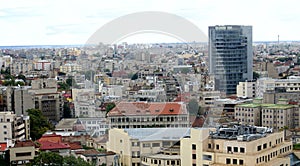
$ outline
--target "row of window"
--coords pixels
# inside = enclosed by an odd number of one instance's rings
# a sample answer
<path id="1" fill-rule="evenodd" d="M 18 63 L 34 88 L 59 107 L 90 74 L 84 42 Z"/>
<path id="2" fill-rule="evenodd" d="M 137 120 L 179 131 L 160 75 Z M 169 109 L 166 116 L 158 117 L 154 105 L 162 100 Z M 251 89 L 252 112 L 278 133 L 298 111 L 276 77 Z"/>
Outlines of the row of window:
<path id="1" fill-rule="evenodd" d="M 180 160 L 167 160 L 161 159 L 163 160 L 154 159 L 150 159 L 145 157 L 142 159 L 144 162 L 148 162 L 149 159 L 150 161 L 150 163 L 153 164 L 166 165 L 164 164 L 168 165 L 172 165 L 172 166 L 176 165 L 180 165 Z"/>
<path id="2" fill-rule="evenodd" d="M 226 158 L 226 164 L 231 164 L 238 165 L 236 164 L 243 165 L 244 165 L 244 160 L 240 159 L 236 159 Z"/>
<path id="3" fill-rule="evenodd" d="M 263 156 L 260 157 L 256 159 L 256 162 L 257 164 L 263 162 L 269 162 L 272 158 L 278 156 L 276 155 L 281 154 L 291 150 L 292 149 L 291 145 L 286 147 L 280 149 L 280 150 L 275 151 L 267 155 Z"/>

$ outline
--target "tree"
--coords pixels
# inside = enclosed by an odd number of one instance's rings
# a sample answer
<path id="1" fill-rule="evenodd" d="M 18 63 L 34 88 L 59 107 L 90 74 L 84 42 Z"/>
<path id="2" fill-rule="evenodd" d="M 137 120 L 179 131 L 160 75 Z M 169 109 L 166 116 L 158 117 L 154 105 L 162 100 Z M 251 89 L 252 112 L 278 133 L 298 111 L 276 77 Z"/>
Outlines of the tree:
<path id="1" fill-rule="evenodd" d="M 66 102 L 65 104 L 64 102 L 63 109 L 63 117 L 66 118 L 71 118 L 72 117 L 71 114 L 71 110 L 68 102 Z"/>
<path id="2" fill-rule="evenodd" d="M 116 106 L 115 103 L 108 103 L 106 106 L 106 114 Z"/>
<path id="3" fill-rule="evenodd" d="M 54 129 L 53 125 L 49 122 L 45 116 L 43 116 L 42 112 L 40 110 L 36 109 L 31 109 L 27 110 L 28 114 L 30 117 L 30 135 L 33 140 L 36 140 L 40 138 L 47 130 L 51 130 Z"/>
<path id="4" fill-rule="evenodd" d="M 253 72 L 253 79 L 256 80 L 260 77 L 260 74 L 256 72 Z"/>
<path id="5" fill-rule="evenodd" d="M 34 165 L 63 165 L 63 160 L 64 158 L 57 153 L 51 152 L 41 152 L 39 155 L 34 158 L 34 160 L 29 164 L 33 166 Z"/>
<path id="6" fill-rule="evenodd" d="M 76 157 L 71 155 L 72 156 L 67 156 L 63 158 L 63 163 L 64 165 L 77 166 L 92 166 L 92 165 L 81 158 L 78 157 L 77 159 Z"/>

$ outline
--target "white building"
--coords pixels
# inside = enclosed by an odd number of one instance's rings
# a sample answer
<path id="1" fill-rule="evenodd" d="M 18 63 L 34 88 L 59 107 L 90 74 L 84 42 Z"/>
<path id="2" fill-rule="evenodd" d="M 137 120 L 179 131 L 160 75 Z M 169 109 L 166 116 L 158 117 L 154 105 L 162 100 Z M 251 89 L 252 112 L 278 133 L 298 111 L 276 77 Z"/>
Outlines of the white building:
<path id="1" fill-rule="evenodd" d="M 237 97 L 255 98 L 253 97 L 255 97 L 256 87 L 256 82 L 251 82 L 245 81 L 247 82 L 239 82 L 239 84 L 237 86 Z"/>

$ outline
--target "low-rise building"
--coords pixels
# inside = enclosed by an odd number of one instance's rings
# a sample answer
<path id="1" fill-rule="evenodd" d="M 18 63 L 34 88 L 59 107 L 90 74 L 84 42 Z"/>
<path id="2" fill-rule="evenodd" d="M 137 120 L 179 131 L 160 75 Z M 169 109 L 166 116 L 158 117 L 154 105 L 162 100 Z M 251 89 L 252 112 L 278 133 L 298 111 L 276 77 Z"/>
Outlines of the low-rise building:
<path id="1" fill-rule="evenodd" d="M 10 158 L 10 163 L 14 165 L 15 164 L 21 164 L 21 165 L 29 162 L 32 160 L 33 160 L 37 153 L 36 152 L 36 148 L 38 148 L 38 147 L 33 141 L 29 140 L 25 141 L 17 141 L 15 144 L 15 146 L 10 148 L 9 150 Z"/>
<path id="2" fill-rule="evenodd" d="M 118 104 L 107 114 L 109 122 L 111 128 L 134 128 L 157 127 L 189 127 L 189 118 L 185 103 L 175 102 L 160 102 L 156 103 L 140 102 L 122 102 Z"/>
<path id="3" fill-rule="evenodd" d="M 241 122 L 243 124 L 251 125 L 264 126 L 272 128 L 276 130 L 283 129 L 281 128 L 287 127 L 291 129 L 298 127 L 299 127 L 299 108 L 297 105 L 285 104 L 265 104 L 260 102 L 256 103 L 255 102 L 253 103 L 236 105 L 235 110 L 235 118 Z"/>
<path id="4" fill-rule="evenodd" d="M 190 128 L 141 128 L 139 129 L 109 129 L 109 140 L 107 144 L 107 150 L 115 152 L 118 156 L 117 160 L 120 165 L 131 165 L 129 166 L 147 165 L 148 162 L 153 163 L 149 165 L 154 165 L 154 163 L 158 163 L 156 165 L 165 163 L 170 165 L 175 162 L 175 165 L 179 165 L 178 162 L 179 158 L 177 157 L 180 155 L 178 150 L 171 152 L 172 150 L 170 148 L 178 145 L 180 139 L 185 136 L 189 134 Z M 161 153 L 162 155 L 154 156 Z"/>

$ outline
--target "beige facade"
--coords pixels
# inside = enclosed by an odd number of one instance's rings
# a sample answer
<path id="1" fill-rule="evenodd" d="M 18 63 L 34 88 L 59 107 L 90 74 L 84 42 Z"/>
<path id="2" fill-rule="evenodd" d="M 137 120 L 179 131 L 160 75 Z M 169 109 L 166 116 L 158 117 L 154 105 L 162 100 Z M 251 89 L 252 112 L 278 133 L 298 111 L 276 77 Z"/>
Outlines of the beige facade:
<path id="1" fill-rule="evenodd" d="M 181 165 L 188 166 L 214 166 L 237 165 L 242 165 L 253 166 L 257 165 L 266 166 L 279 166 L 283 164 L 284 166 L 290 164 L 290 159 L 286 156 L 292 152 L 292 141 L 284 141 L 284 132 L 272 133 L 268 134 L 264 137 L 249 141 L 242 141 L 226 139 L 218 139 L 209 137 L 209 129 L 191 129 L 191 137 L 181 139 Z"/>
<path id="2" fill-rule="evenodd" d="M 242 97 L 253 98 L 255 97 L 256 87 L 256 82 L 239 82 L 239 84 L 237 86 L 237 97 Z"/>
<path id="3" fill-rule="evenodd" d="M 29 117 L 27 116 L 19 117 L 11 112 L 0 112 L 0 142 L 8 142 L 9 144 L 13 144 L 13 142 L 18 140 L 29 139 L 29 127 L 30 129 L 29 122 Z"/>
<path id="4" fill-rule="evenodd" d="M 235 119 L 239 120 L 242 124 L 253 125 L 269 127 L 274 129 L 277 130 L 287 127 L 291 129 L 298 127 L 299 127 L 299 107 L 295 105 L 283 104 L 267 104 L 253 103 L 251 104 L 244 104 L 236 105 L 235 108 Z"/>
<path id="5" fill-rule="evenodd" d="M 186 108 L 185 104 L 178 102 L 122 102 L 118 104 L 107 114 L 111 129 L 112 128 L 136 128 L 159 127 L 172 127 L 174 128 L 189 127 L 189 115 Z"/>
<path id="6" fill-rule="evenodd" d="M 10 148 L 10 162 L 12 163 L 16 163 L 20 164 L 20 162 L 23 163 L 26 161 L 29 161 L 34 159 L 35 155 L 35 147 L 33 146 L 25 146 L 23 147 L 16 147 Z"/>
<path id="7" fill-rule="evenodd" d="M 171 166 L 171 163 L 176 163 L 177 166 L 179 151 L 173 153 L 165 151 L 164 156 L 156 156 L 154 154 L 163 153 L 164 148 L 169 148 L 173 146 L 179 142 L 180 138 L 188 134 L 189 128 L 152 128 L 130 129 L 109 129 L 109 140 L 107 143 L 107 150 L 112 151 L 119 155 L 119 163 L 125 166 L 140 166 L 142 162 L 145 164 L 149 162 L 155 165 L 154 163 L 159 163 L 159 159 L 161 163 L 167 163 Z"/>

